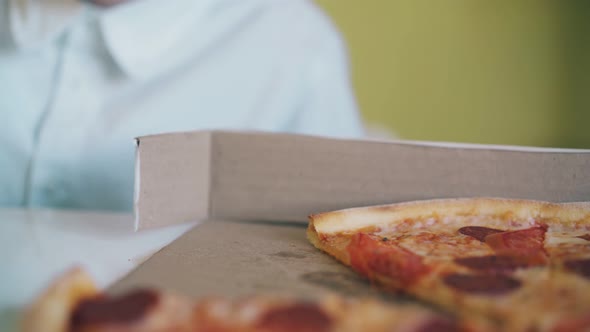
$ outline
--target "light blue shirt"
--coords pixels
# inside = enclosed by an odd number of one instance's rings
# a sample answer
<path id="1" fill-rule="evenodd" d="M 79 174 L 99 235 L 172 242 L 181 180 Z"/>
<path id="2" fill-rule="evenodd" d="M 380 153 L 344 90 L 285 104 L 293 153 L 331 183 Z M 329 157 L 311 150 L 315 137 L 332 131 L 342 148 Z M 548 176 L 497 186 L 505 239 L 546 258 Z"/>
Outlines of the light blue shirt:
<path id="1" fill-rule="evenodd" d="M 0 206 L 47 206 L 92 209 L 131 210 L 133 197 L 134 137 L 163 132 L 218 128 L 280 131 L 346 137 L 361 136 L 362 130 L 350 85 L 346 54 L 342 40 L 326 17 L 307 0 L 136 0 L 104 10 L 73 0 L 0 0 Z"/>

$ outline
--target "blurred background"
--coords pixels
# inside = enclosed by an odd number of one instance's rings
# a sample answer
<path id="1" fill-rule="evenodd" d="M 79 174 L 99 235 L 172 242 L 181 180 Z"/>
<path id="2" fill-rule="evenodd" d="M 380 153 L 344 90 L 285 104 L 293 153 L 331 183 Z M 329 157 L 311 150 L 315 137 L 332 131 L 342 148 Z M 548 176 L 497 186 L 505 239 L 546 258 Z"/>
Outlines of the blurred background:
<path id="1" fill-rule="evenodd" d="M 349 47 L 355 89 L 366 122 L 392 130 L 401 138 L 412 139 L 541 146 L 590 148 L 590 92 L 590 1 L 551 1 L 547 0 L 491 1 L 461 0 L 445 1 L 399 0 L 316 0 L 333 19 L 345 37 Z"/>

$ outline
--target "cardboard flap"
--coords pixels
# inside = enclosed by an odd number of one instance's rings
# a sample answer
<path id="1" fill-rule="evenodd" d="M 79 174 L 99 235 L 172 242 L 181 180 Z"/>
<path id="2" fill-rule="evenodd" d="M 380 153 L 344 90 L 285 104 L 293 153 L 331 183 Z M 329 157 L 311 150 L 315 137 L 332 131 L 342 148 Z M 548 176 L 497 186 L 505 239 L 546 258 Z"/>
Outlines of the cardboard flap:
<path id="1" fill-rule="evenodd" d="M 337 209 L 423 199 L 485 196 L 542 200 L 560 202 L 589 200 L 590 194 L 590 151 L 418 142 L 384 142 L 334 139 L 286 134 L 256 133 L 214 131 L 171 134 L 143 137 L 138 151 L 139 180 L 136 209 L 139 229 L 193 220 L 210 218 L 305 222 L 309 214 Z"/>
<path id="2" fill-rule="evenodd" d="M 211 132 L 196 132 L 188 134 L 174 134 L 172 139 L 165 139 L 165 135 L 148 136 L 137 140 L 135 180 L 135 229 L 148 228 L 204 219 L 209 216 L 210 194 L 209 196 L 211 136 Z"/>

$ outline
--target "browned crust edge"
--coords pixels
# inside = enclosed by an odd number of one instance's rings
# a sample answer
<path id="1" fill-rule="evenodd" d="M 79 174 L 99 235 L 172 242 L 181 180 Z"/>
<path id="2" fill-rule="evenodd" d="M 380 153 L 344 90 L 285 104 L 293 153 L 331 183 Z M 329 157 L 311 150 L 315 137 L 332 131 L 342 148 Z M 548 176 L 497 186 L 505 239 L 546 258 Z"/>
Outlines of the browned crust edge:
<path id="1" fill-rule="evenodd" d="M 94 282 L 87 272 L 80 267 L 75 267 L 70 269 L 53 281 L 50 286 L 41 293 L 26 310 L 21 321 L 20 332 L 67 332 L 71 313 L 75 307 L 81 300 L 92 297 L 97 296 L 99 291 Z"/>
<path id="2" fill-rule="evenodd" d="M 436 216 L 481 215 L 500 216 L 508 213 L 521 218 L 534 217 L 532 218 L 559 219 L 560 223 L 566 224 L 572 222 L 581 220 L 590 222 L 590 203 L 554 203 L 542 201 L 515 199 L 491 198 L 483 197 L 478 198 L 441 199 L 415 201 L 383 205 L 353 208 L 309 215 L 309 223 L 314 226 L 311 229 L 321 234 L 326 234 L 351 231 L 370 226 L 374 226 L 373 220 L 382 225 L 393 225 L 409 218 L 424 218 Z"/>

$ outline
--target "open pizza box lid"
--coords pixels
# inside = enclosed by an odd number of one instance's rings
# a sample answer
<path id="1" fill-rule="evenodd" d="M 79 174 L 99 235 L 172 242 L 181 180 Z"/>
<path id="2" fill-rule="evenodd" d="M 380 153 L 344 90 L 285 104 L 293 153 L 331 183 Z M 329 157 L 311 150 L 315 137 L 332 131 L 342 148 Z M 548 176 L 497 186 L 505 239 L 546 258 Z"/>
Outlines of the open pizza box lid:
<path id="1" fill-rule="evenodd" d="M 317 250 L 305 239 L 305 229 L 309 214 L 345 208 L 433 198 L 486 197 L 522 198 L 560 202 L 588 201 L 590 197 L 590 150 L 572 150 L 399 141 L 348 140 L 296 135 L 253 132 L 206 131 L 166 134 L 142 137 L 137 139 L 135 213 L 137 230 L 192 221 L 207 220 L 153 256 L 112 288 L 114 292 L 140 286 L 153 286 L 172 290 L 193 296 L 220 295 L 235 296 L 259 293 L 287 293 L 306 297 L 336 291 L 348 295 L 370 295 L 376 293 L 351 271 Z"/>

